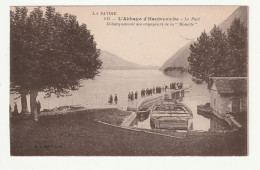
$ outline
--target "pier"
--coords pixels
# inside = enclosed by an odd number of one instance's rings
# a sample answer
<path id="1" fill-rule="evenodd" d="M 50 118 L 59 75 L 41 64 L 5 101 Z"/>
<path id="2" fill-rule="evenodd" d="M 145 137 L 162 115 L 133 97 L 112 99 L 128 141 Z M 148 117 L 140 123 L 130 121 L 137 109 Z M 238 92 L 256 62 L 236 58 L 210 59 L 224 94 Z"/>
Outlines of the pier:
<path id="1" fill-rule="evenodd" d="M 204 105 L 198 105 L 197 108 L 197 113 L 203 113 L 203 115 L 210 115 L 210 114 L 214 115 L 220 119 L 224 120 L 232 127 L 237 128 L 241 128 L 242 126 L 241 124 L 236 121 L 232 115 L 228 114 L 221 114 L 213 110 L 210 106 Z"/>
<path id="2" fill-rule="evenodd" d="M 145 108 L 149 109 L 150 107 L 156 103 L 163 101 L 165 99 L 174 99 L 178 101 L 181 101 L 184 96 L 184 92 L 189 89 L 187 88 L 183 88 L 185 89 L 178 89 L 176 90 L 172 89 L 168 89 L 165 91 L 159 94 L 154 94 L 151 96 L 147 96 L 143 98 L 140 98 L 136 100 L 128 102 L 127 110 L 130 111 L 138 112 L 140 109 Z"/>

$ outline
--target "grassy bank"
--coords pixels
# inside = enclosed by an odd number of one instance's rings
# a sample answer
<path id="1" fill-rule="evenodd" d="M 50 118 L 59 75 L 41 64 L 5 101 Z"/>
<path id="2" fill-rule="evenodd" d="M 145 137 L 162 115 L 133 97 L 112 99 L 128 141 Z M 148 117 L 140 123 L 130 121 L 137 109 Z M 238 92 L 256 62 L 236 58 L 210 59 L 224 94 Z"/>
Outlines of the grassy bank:
<path id="1" fill-rule="evenodd" d="M 114 156 L 119 155 L 127 155 L 131 156 L 138 155 L 138 156 L 145 155 L 149 156 L 154 155 L 184 155 L 200 155 L 204 156 L 209 155 L 246 155 L 246 137 L 245 133 L 241 132 L 226 133 L 220 134 L 201 133 L 201 135 L 190 134 L 182 139 L 172 138 L 123 129 L 118 128 L 105 125 L 99 123 L 94 120 L 101 120 L 106 117 L 104 121 L 114 121 L 110 123 L 120 124 L 125 116 L 130 113 L 117 110 L 118 109 L 101 109 L 97 110 L 92 110 L 78 111 L 72 114 L 46 116 L 42 116 L 39 122 L 32 121 L 28 118 L 22 119 L 12 120 L 10 125 L 11 141 L 11 155 L 110 155 Z"/>
<path id="2" fill-rule="evenodd" d="M 116 125 L 118 126 L 122 124 L 126 117 L 130 116 L 131 114 L 131 112 L 122 111 L 117 109 L 98 109 L 100 110 L 96 110 L 88 111 L 91 113 L 92 111 L 94 115 L 95 113 L 95 119 L 107 123 L 114 125 Z"/>

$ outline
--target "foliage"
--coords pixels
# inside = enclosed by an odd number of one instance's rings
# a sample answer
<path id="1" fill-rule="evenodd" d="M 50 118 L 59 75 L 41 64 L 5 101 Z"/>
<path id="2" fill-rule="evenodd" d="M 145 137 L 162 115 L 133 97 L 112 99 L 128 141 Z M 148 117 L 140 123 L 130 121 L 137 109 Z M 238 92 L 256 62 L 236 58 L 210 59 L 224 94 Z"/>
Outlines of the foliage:
<path id="1" fill-rule="evenodd" d="M 204 83 L 202 82 L 210 83 L 212 77 L 227 77 L 231 76 L 242 77 L 247 76 L 247 28 L 239 21 L 241 20 L 236 18 L 231 25 L 227 32 L 227 35 L 220 29 L 218 27 L 214 26 L 209 35 L 204 31 L 197 39 L 197 41 L 191 44 L 190 47 L 191 52 L 188 60 L 190 67 L 189 72 L 193 75 L 193 80 L 197 83 Z"/>
<path id="2" fill-rule="evenodd" d="M 231 26 L 230 27 L 227 32 L 228 36 L 228 40 L 230 47 L 230 49 L 229 54 L 231 59 L 229 63 L 228 63 L 233 69 L 231 73 L 232 76 L 247 76 L 248 60 L 248 46 L 247 31 L 247 27 L 239 20 L 241 19 L 235 19 Z"/>
<path id="3" fill-rule="evenodd" d="M 11 90 L 19 92 L 22 90 L 35 90 L 61 95 L 68 92 L 68 89 L 74 90 L 80 87 L 80 81 L 83 79 L 92 79 L 99 73 L 98 70 L 101 66 L 102 63 L 99 59 L 100 51 L 96 48 L 96 44 L 93 36 L 87 28 L 85 24 L 80 25 L 75 16 L 68 14 L 62 15 L 55 11 L 55 7 L 47 7 L 44 15 L 43 11 L 39 8 L 35 8 L 28 17 L 28 9 L 25 7 L 16 7 L 15 11 L 11 11 L 10 16 L 10 44 Z"/>
<path id="4" fill-rule="evenodd" d="M 202 83 L 204 79 L 206 81 L 207 77 L 209 77 L 210 71 L 209 73 L 210 69 L 209 64 L 212 57 L 211 56 L 210 42 L 210 38 L 204 31 L 198 39 L 197 37 L 197 41 L 190 45 L 190 48 L 191 52 L 189 58 L 188 56 L 188 61 L 190 65 L 190 67 L 189 71 L 195 79 L 192 79 L 197 83 Z"/>

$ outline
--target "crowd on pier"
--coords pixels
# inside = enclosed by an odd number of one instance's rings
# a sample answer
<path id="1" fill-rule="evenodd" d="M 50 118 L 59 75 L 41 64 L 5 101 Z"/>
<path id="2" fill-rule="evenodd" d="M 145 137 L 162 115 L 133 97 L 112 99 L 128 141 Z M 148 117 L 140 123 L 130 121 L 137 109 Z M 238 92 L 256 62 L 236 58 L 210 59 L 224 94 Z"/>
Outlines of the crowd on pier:
<path id="1" fill-rule="evenodd" d="M 170 89 L 176 89 L 174 90 L 183 89 L 183 83 L 181 82 L 179 83 L 171 83 L 170 85 Z"/>
<path id="2" fill-rule="evenodd" d="M 173 82 L 172 84 L 171 82 L 169 86 L 166 85 L 162 86 L 156 86 L 152 88 L 143 88 L 140 93 L 141 98 L 143 98 L 147 96 L 152 96 L 154 94 L 159 94 L 163 92 L 163 91 L 167 91 L 167 89 L 177 90 L 182 89 L 183 89 L 183 83 L 181 82 L 175 83 L 177 82 Z M 128 93 L 128 101 L 133 101 L 138 99 L 138 95 L 139 95 L 138 91 L 132 91 Z M 117 104 L 118 102 L 118 97 L 116 93 L 114 97 L 111 95 L 109 96 L 108 101 L 109 104 Z"/>
<path id="3" fill-rule="evenodd" d="M 176 83 L 174 82 L 175 83 L 170 83 L 170 85 L 168 86 L 166 85 L 162 86 L 158 86 L 151 88 L 143 88 L 140 93 L 142 98 L 148 96 L 152 96 L 154 94 L 159 94 L 163 92 L 163 91 L 167 91 L 167 89 L 177 90 L 182 89 L 183 89 L 183 83 L 181 82 Z M 128 93 L 128 101 L 132 101 L 138 99 L 138 93 L 137 91 L 133 92 L 133 91 Z"/>

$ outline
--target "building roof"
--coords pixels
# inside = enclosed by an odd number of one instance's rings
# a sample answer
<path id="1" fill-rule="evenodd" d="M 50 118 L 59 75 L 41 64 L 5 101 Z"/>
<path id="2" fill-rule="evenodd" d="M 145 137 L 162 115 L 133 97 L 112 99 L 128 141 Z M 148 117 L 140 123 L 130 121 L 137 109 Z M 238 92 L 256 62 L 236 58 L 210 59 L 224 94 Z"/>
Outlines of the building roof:
<path id="1" fill-rule="evenodd" d="M 247 94 L 247 77 L 213 77 L 213 84 L 215 84 L 215 86 L 219 94 Z"/>

